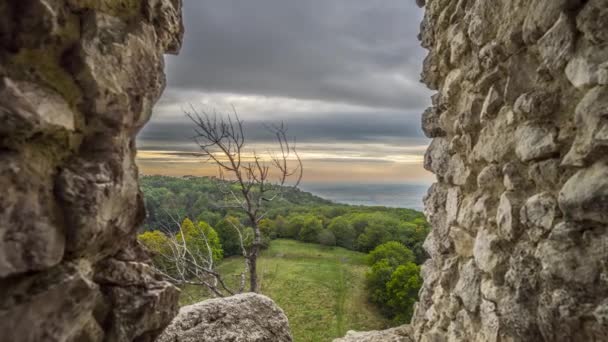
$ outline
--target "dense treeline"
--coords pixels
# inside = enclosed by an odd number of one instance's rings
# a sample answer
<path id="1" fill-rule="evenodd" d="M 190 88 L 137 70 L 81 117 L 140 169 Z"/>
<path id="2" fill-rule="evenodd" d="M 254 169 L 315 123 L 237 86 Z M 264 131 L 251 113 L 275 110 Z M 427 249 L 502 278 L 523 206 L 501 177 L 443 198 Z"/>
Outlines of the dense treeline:
<path id="1" fill-rule="evenodd" d="M 334 203 L 295 188 L 285 188 L 281 198 L 269 203 L 269 209 L 259 224 L 265 248 L 274 238 L 284 238 L 330 246 L 339 246 L 347 249 L 368 253 L 368 263 L 370 267 L 367 278 L 371 301 L 378 304 L 384 314 L 398 323 L 409 321 L 421 282 L 419 265 L 427 258 L 421 246 L 430 228 L 422 213 L 410 209 L 381 207 L 355 206 Z M 233 227 L 240 226 L 247 227 L 247 219 L 241 210 L 224 205 L 226 201 L 224 187 L 229 185 L 215 178 L 201 177 L 189 177 L 143 176 L 140 181 L 148 214 L 144 227 L 145 232 L 139 237 L 149 248 L 161 254 L 171 236 L 178 237 L 180 224 L 186 240 L 190 239 L 203 256 L 210 255 L 217 262 L 223 258 L 242 254 L 251 243 L 252 234 L 245 228 L 244 237 Z M 155 262 L 171 273 L 171 265 L 162 264 L 164 258 L 156 258 Z M 194 227 L 206 232 L 203 245 Z"/>
<path id="2" fill-rule="evenodd" d="M 381 207 L 355 206 L 334 203 L 298 189 L 289 188 L 284 191 L 281 199 L 269 203 L 269 209 L 264 219 L 260 223 L 266 243 L 275 238 L 286 238 L 332 246 L 335 245 L 356 251 L 367 252 L 388 241 L 399 241 L 414 253 L 415 262 L 419 264 L 425 259 L 422 243 L 428 232 L 429 227 L 422 213 L 410 209 Z M 154 230 L 165 226 L 170 229 L 175 218 L 189 218 L 196 222 L 203 221 L 216 229 L 222 243 L 224 256 L 241 255 L 238 236 L 229 221 L 234 220 L 246 225 L 247 220 L 242 211 L 224 206 L 225 196 L 218 184 L 220 180 L 208 177 L 190 177 L 144 176 L 140 178 L 148 215 L 145 224 L 145 230 Z"/>

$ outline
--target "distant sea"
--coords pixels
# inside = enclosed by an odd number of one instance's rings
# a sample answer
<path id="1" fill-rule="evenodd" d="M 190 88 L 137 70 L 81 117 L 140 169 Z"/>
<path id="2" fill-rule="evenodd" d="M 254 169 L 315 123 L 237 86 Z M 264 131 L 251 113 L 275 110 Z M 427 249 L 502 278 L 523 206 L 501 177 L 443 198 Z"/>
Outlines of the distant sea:
<path id="1" fill-rule="evenodd" d="M 310 192 L 318 196 L 335 202 L 355 205 L 380 206 L 408 208 L 415 209 L 420 211 L 424 210 L 422 200 L 431 184 L 391 183 L 307 183 L 299 185 L 303 190 Z"/>

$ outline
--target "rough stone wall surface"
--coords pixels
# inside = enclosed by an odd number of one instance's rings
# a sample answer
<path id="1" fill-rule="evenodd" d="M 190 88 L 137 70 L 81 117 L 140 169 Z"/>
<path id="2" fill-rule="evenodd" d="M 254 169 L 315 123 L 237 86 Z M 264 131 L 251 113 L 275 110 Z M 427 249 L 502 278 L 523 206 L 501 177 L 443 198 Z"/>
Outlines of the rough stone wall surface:
<path id="1" fill-rule="evenodd" d="M 244 293 L 228 297 L 211 299 L 180 308 L 179 313 L 165 330 L 158 338 L 156 342 L 196 342 L 200 341 L 211 342 L 291 342 L 292 338 L 287 317 L 283 311 L 268 297 L 253 293 Z"/>
<path id="2" fill-rule="evenodd" d="M 422 80 L 434 91 L 433 104 L 423 115 L 424 132 L 433 139 L 425 157 L 425 167 L 436 174 L 437 180 L 425 199 L 426 215 L 434 228 L 424 244 L 431 258 L 423 266 L 424 283 L 412 324 L 418 341 L 606 341 L 608 337 L 608 0 L 427 0 L 419 39 L 429 52 L 424 62 Z"/>
<path id="3" fill-rule="evenodd" d="M 150 341 L 166 326 L 177 312 L 177 289 L 159 278 L 145 262 L 146 257 L 135 241 L 136 230 L 145 215 L 138 185 L 134 137 L 150 116 L 151 109 L 164 88 L 163 53 L 177 53 L 182 41 L 181 0 L 0 0 L 0 189 L 0 340 L 8 341 Z"/>

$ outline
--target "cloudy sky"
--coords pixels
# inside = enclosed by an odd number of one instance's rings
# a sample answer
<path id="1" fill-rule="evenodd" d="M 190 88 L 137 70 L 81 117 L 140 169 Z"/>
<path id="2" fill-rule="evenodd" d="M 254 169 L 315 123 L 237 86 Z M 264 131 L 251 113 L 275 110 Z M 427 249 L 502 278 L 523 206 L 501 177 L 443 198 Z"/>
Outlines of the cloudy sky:
<path id="1" fill-rule="evenodd" d="M 420 131 L 420 114 L 428 106 L 430 93 L 419 81 L 422 61 L 425 54 L 416 38 L 423 13 L 412 0 L 185 0 L 184 9 L 186 31 L 184 45 L 180 55 L 167 57 L 167 87 L 155 110 L 151 120 L 138 137 L 138 162 L 143 173 L 178 175 L 213 175 L 216 169 L 190 154 L 198 148 L 192 141 L 193 128 L 183 111 L 191 106 L 203 110 L 229 111 L 233 105 L 245 123 L 245 133 L 251 146 L 258 149 L 271 147 L 271 137 L 263 127 L 265 123 L 284 121 L 288 125 L 290 134 L 296 137 L 306 170 L 304 182 L 397 182 L 428 183 L 433 177 L 422 169 L 422 155 L 429 142 Z"/>

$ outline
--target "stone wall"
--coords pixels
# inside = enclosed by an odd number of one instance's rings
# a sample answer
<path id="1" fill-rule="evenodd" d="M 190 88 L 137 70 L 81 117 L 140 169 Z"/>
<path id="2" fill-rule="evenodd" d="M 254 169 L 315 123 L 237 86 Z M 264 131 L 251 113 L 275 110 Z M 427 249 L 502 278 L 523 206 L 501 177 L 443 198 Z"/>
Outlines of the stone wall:
<path id="1" fill-rule="evenodd" d="M 429 53 L 424 62 L 423 81 L 438 93 L 432 97 L 433 105 L 423 115 L 424 132 L 433 139 L 425 157 L 425 167 L 437 175 L 437 180 L 425 199 L 426 215 L 434 227 L 424 246 L 432 258 L 423 266 L 424 284 L 413 322 L 416 339 L 422 341 L 605 341 L 608 335 L 608 0 L 427 0 L 420 40 Z"/>
<path id="2" fill-rule="evenodd" d="M 0 332 L 2 341 L 151 341 L 177 312 L 177 289 L 159 278 L 144 261 L 146 257 L 137 245 L 135 233 L 144 216 L 142 196 L 138 188 L 134 137 L 150 116 L 151 109 L 164 88 L 163 53 L 176 53 L 182 43 L 181 0 L 0 0 L 0 229 Z"/>

